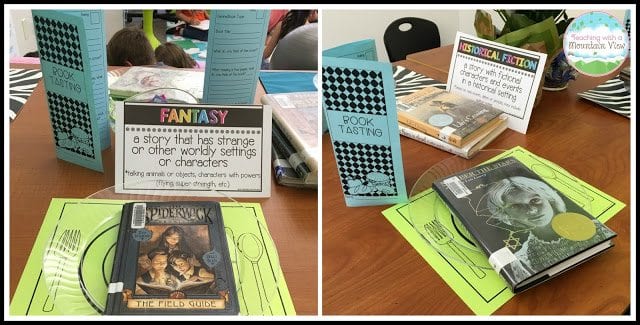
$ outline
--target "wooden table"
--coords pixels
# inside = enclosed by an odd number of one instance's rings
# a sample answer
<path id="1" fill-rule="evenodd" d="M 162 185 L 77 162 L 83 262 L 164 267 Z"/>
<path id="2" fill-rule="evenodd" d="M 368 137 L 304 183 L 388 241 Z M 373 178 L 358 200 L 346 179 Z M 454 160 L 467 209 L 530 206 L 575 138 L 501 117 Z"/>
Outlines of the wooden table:
<path id="1" fill-rule="evenodd" d="M 40 82 L 24 106 L 15 121 L 10 126 L 10 252 L 10 294 L 13 298 L 20 277 L 27 261 L 44 216 L 52 198 L 84 198 L 100 190 L 114 185 L 114 151 L 115 141 L 112 133 L 112 147 L 102 152 L 105 173 L 96 172 L 56 158 L 55 150 L 42 81 Z M 269 198 L 257 199 L 253 198 L 237 200 L 247 202 L 259 202 L 262 207 L 268 227 L 278 249 L 281 266 L 298 315 L 317 315 L 317 272 L 318 268 L 317 261 L 317 191 L 296 189 L 277 185 L 272 176 L 271 188 L 273 195 Z M 40 67 L 36 65 L 14 65 L 10 67 L 32 69 Z M 257 104 L 264 90 L 258 86 L 256 97 Z"/>
<path id="2" fill-rule="evenodd" d="M 613 250 L 544 284 L 515 296 L 495 313 L 502 315 L 620 315 L 630 303 L 630 183 L 630 120 L 587 101 L 578 99 L 576 93 L 591 88 L 615 75 L 617 71 L 606 77 L 593 78 L 582 75 L 570 83 L 567 90 L 556 92 L 543 91 L 541 103 L 533 110 L 527 135 L 507 130 L 486 148 L 508 149 L 518 145 L 567 169 L 570 173 L 625 203 L 626 207 L 606 224 L 618 234 Z M 380 213 L 389 206 L 347 208 L 342 193 L 329 134 L 323 134 L 323 314 L 396 315 L 465 315 L 473 313 L 456 294 Z M 452 154 L 401 136 L 405 176 L 408 192 L 424 171 Z M 395 63 L 446 83 L 452 45 L 410 55 L 408 59 Z"/>

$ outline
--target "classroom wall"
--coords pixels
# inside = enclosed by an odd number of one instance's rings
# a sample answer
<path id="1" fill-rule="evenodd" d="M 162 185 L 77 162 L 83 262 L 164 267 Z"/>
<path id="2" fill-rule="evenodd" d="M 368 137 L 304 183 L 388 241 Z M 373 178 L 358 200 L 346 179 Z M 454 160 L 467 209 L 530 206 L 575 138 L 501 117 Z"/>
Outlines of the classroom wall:
<path id="1" fill-rule="evenodd" d="M 395 19 L 408 16 L 429 19 L 438 25 L 442 45 L 453 44 L 457 30 L 468 34 L 475 35 L 475 30 L 473 25 L 475 13 L 475 9 L 462 10 L 458 9 L 451 9 L 427 10 L 423 9 L 409 10 L 384 10 L 380 9 L 370 10 L 355 9 L 347 10 L 324 9 L 321 14 L 322 44 L 323 49 L 334 47 L 345 43 L 370 38 L 375 39 L 378 57 L 380 61 L 389 61 L 384 46 L 383 37 L 386 27 Z M 492 14 L 493 21 L 497 28 L 502 28 L 503 22 L 493 10 L 485 9 Z M 606 10 L 622 22 L 625 15 L 624 10 Z M 566 10 L 569 16 L 574 17 L 593 10 Z"/>
<path id="2" fill-rule="evenodd" d="M 15 39 L 10 40 L 12 44 L 15 44 L 17 56 L 22 56 L 29 52 L 36 51 L 37 48 L 33 26 L 33 22 L 31 14 L 31 10 L 10 10 L 9 14 L 11 19 L 11 24 L 14 31 L 10 33 L 10 37 L 15 37 Z M 116 32 L 124 27 L 123 10 L 105 10 L 104 12 L 106 41 L 104 45 Z"/>

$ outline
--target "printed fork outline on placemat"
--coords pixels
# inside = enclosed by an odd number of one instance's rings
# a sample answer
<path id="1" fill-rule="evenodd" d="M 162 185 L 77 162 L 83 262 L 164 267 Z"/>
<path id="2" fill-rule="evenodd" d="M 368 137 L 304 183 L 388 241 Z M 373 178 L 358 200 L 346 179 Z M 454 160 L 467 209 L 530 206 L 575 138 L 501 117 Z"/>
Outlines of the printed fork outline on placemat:
<path id="1" fill-rule="evenodd" d="M 452 251 L 459 257 L 461 262 L 467 265 L 476 276 L 480 279 L 486 277 L 486 272 L 474 265 L 473 261 L 453 242 L 453 237 L 449 234 L 447 229 L 437 220 L 433 220 L 425 224 L 424 228 L 439 245 L 445 245 L 449 246 Z"/>
<path id="2" fill-rule="evenodd" d="M 55 256 L 56 269 L 53 280 L 51 281 L 52 286 L 48 288 L 48 293 L 41 311 L 48 312 L 54 311 L 55 301 L 64 269 L 69 260 L 76 256 L 78 252 L 81 237 L 81 233 L 79 229 L 68 229 L 64 230 L 52 252 L 50 250 L 49 254 L 53 253 L 54 258 Z M 51 293 L 53 290 L 53 296 Z"/>

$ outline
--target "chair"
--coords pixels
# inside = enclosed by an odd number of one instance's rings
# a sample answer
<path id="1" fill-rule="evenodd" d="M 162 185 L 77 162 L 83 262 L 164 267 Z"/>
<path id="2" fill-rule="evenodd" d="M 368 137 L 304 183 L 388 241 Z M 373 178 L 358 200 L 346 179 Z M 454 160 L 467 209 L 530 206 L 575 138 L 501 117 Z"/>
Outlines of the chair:
<path id="1" fill-rule="evenodd" d="M 440 46 L 440 37 L 437 25 L 431 21 L 425 19 L 412 17 L 403 17 L 392 22 L 386 29 L 384 35 L 384 43 L 390 62 L 393 62 L 406 59 L 407 54 L 413 53 L 438 47 Z M 403 24 L 409 24 L 410 27 L 407 31 L 400 28 Z"/>

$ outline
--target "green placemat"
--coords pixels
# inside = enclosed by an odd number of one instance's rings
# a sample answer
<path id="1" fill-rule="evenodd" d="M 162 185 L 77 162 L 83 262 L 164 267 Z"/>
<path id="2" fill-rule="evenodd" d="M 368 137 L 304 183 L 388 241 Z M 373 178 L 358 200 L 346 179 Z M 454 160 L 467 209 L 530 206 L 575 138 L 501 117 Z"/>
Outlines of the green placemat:
<path id="1" fill-rule="evenodd" d="M 451 219 L 449 210 L 431 188 L 411 198 L 409 203 L 399 204 L 381 212 L 402 235 L 459 296 L 476 315 L 490 315 L 514 296 L 500 276 L 492 269 L 484 255 L 463 239 L 468 235 L 459 230 L 459 224 L 443 222 L 444 227 L 454 240 L 445 240 L 429 239 L 438 246 L 436 251 L 414 227 L 410 211 L 420 211 L 424 213 L 432 213 L 434 219 L 442 220 Z M 601 222 L 607 221 L 624 208 L 625 204 L 577 178 L 559 166 L 532 153 L 521 147 L 515 147 L 488 160 L 492 161 L 506 157 L 514 157 L 523 163 L 546 181 L 593 215 Z"/>
<path id="2" fill-rule="evenodd" d="M 122 205 L 128 201 L 114 200 L 53 198 L 50 205 L 10 305 L 10 315 L 100 315 L 106 302 L 108 281 L 110 277 Z M 239 283 L 238 296 L 242 315 L 295 315 L 295 310 L 277 258 L 277 251 L 270 237 L 262 211 L 258 203 L 245 203 L 221 202 L 226 233 L 229 242 L 240 246 L 246 243 L 256 246 L 251 250 L 241 247 L 231 252 L 234 274 Z M 56 242 L 66 230 L 79 234 L 75 249 L 62 255 Z M 249 251 L 260 252 L 259 257 L 242 255 Z M 251 237 L 252 240 L 241 240 L 241 237 Z"/>

